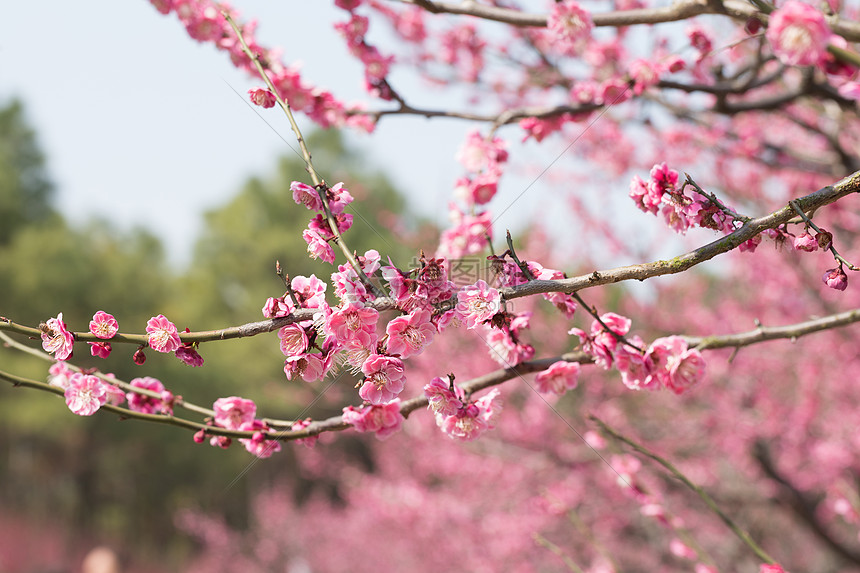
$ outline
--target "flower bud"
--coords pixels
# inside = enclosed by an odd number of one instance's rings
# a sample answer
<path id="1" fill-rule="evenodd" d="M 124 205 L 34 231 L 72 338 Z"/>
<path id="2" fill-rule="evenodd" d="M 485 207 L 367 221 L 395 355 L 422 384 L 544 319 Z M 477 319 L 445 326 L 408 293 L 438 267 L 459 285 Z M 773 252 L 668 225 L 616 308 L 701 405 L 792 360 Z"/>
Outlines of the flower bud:
<path id="1" fill-rule="evenodd" d="M 843 291 L 847 288 L 848 278 L 841 265 L 840 266 L 826 271 L 822 278 L 823 282 L 829 287 L 838 290 Z"/>
<path id="2" fill-rule="evenodd" d="M 144 353 L 144 347 L 139 347 L 135 352 L 133 356 L 133 360 L 135 364 L 139 365 L 143 365 L 146 361 L 146 357 Z"/>

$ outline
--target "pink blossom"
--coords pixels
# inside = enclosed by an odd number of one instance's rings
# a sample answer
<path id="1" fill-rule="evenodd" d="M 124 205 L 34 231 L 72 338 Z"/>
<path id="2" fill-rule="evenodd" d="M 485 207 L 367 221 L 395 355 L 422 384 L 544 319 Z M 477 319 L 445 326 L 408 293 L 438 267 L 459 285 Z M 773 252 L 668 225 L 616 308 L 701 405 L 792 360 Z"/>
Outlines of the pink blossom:
<path id="1" fill-rule="evenodd" d="M 56 361 L 49 369 L 48 384 L 54 386 L 64 389 L 68 387 L 70 378 L 75 372 L 63 361 Z"/>
<path id="2" fill-rule="evenodd" d="M 156 317 L 152 317 L 147 323 L 146 332 L 149 334 L 148 341 L 149 346 L 155 350 L 164 353 L 173 352 L 182 345 L 176 326 L 172 323 L 163 315 L 159 315 Z"/>
<path id="3" fill-rule="evenodd" d="M 453 384 L 447 376 L 433 378 L 430 383 L 424 386 L 424 394 L 428 399 L 428 407 L 435 415 L 448 416 L 455 415 L 462 406 L 464 399 L 464 393 L 461 388 Z"/>
<path id="4" fill-rule="evenodd" d="M 311 258 L 315 259 L 319 258 L 328 263 L 334 263 L 335 257 L 333 249 L 323 237 L 316 231 L 307 229 L 303 231 L 302 237 L 308 245 L 307 250 Z"/>
<path id="5" fill-rule="evenodd" d="M 437 425 L 452 438 L 468 441 L 475 440 L 486 431 L 494 427 L 494 421 L 501 410 L 501 402 L 497 399 L 499 395 L 499 389 L 494 389 L 479 400 L 460 407 L 454 415 L 446 416 L 436 415 Z"/>
<path id="6" fill-rule="evenodd" d="M 91 352 L 91 356 L 103 358 L 108 358 L 112 350 L 112 345 L 108 342 L 89 342 Z"/>
<path id="7" fill-rule="evenodd" d="M 600 322 L 596 320 L 592 322 L 590 335 L 586 335 L 583 330 L 576 328 L 571 329 L 568 333 L 579 337 L 582 345 L 582 351 L 594 357 L 596 364 L 607 369 L 613 364 L 613 353 L 618 343 L 617 337 L 608 332 L 606 332 Z M 631 320 L 615 313 L 606 313 L 600 317 L 603 322 L 611 331 L 620 336 L 626 335 L 631 325 Z"/>
<path id="8" fill-rule="evenodd" d="M 307 437 L 294 440 L 296 443 L 304 445 L 309 448 L 313 448 L 319 439 L 319 435 L 314 435 Z M 292 431 L 296 431 L 304 429 L 311 425 L 313 419 L 309 418 L 305 418 L 304 420 L 298 420 L 292 424 L 291 429 Z"/>
<path id="9" fill-rule="evenodd" d="M 349 303 L 333 310 L 326 323 L 326 328 L 340 344 L 355 342 L 364 347 L 371 347 L 375 342 L 377 337 L 375 328 L 380 314 L 375 309 L 365 306 L 361 303 Z"/>
<path id="10" fill-rule="evenodd" d="M 302 354 L 308 350 L 309 340 L 304 328 L 297 324 L 290 324 L 281 328 L 278 332 L 278 336 L 280 340 L 280 349 L 285 356 L 292 356 Z"/>
<path id="11" fill-rule="evenodd" d="M 676 188 L 678 183 L 679 175 L 677 171 L 668 168 L 667 164 L 664 162 L 659 164 L 655 164 L 650 171 L 650 176 L 655 185 L 662 191 L 673 192 Z"/>
<path id="12" fill-rule="evenodd" d="M 817 251 L 819 247 L 817 240 L 809 232 L 805 232 L 794 238 L 793 243 L 794 249 L 809 252 Z"/>
<path id="13" fill-rule="evenodd" d="M 346 206 L 353 202 L 354 198 L 344 186 L 343 182 L 340 182 L 329 188 L 328 193 L 329 207 L 332 213 L 336 215 L 341 214 Z"/>
<path id="14" fill-rule="evenodd" d="M 390 321 L 386 328 L 386 332 L 388 336 L 387 349 L 390 354 L 396 354 L 405 359 L 414 355 L 420 355 L 426 347 L 432 342 L 437 331 L 436 327 L 431 321 L 431 312 L 423 309 L 414 309 L 410 314 L 398 317 Z"/>
<path id="15" fill-rule="evenodd" d="M 315 188 L 303 183 L 297 181 L 293 181 L 290 186 L 293 198 L 296 203 L 304 206 L 313 211 L 321 212 L 325 209 L 319 194 Z"/>
<path id="16" fill-rule="evenodd" d="M 498 290 L 491 287 L 483 280 L 479 280 L 475 284 L 466 286 L 460 289 L 457 294 L 458 302 L 458 310 L 463 317 L 467 329 L 474 329 L 478 325 L 488 320 L 501 311 L 501 296 Z"/>
<path id="17" fill-rule="evenodd" d="M 403 363 L 399 358 L 375 354 L 371 354 L 363 364 L 362 371 L 366 377 L 359 391 L 361 398 L 372 404 L 382 404 L 391 401 L 403 390 L 405 382 Z"/>
<path id="18" fill-rule="evenodd" d="M 103 380 L 104 385 L 107 393 L 107 403 L 113 405 L 117 406 L 123 403 L 126 399 L 126 395 L 125 391 L 111 383 Z M 106 378 L 115 379 L 114 375 L 109 373 L 105 375 Z"/>
<path id="19" fill-rule="evenodd" d="M 547 27 L 561 44 L 563 53 L 575 54 L 580 52 L 591 35 L 593 24 L 590 14 L 586 11 L 574 0 L 563 0 L 554 4 L 547 20 Z"/>
<path id="20" fill-rule="evenodd" d="M 530 359 L 534 356 L 535 350 L 533 346 L 519 342 L 518 338 L 510 329 L 504 328 L 500 329 L 489 327 L 485 330 L 485 342 L 488 346 L 489 356 L 496 362 L 504 367 L 511 367 Z"/>
<path id="21" fill-rule="evenodd" d="M 175 351 L 175 356 L 187 365 L 194 367 L 201 367 L 204 363 L 204 359 L 195 348 L 194 344 L 190 343 L 182 346 Z"/>
<path id="22" fill-rule="evenodd" d="M 633 390 L 640 390 L 644 389 L 655 390 L 660 388 L 660 381 L 654 374 L 655 368 L 653 359 L 648 355 L 624 343 L 618 343 L 614 353 L 614 361 L 616 368 L 622 373 L 622 382 L 629 388 Z M 636 347 L 641 348 L 645 345 L 640 337 L 636 336 L 627 340 Z"/>
<path id="23" fill-rule="evenodd" d="M 468 133 L 463 144 L 456 154 L 456 158 L 467 171 L 477 173 L 490 169 L 500 163 L 504 163 L 508 160 L 507 143 L 500 138 L 494 137 L 490 142 L 476 130 Z"/>
<path id="24" fill-rule="evenodd" d="M 108 395 L 106 386 L 98 377 L 91 375 L 85 375 L 81 373 L 73 373 L 69 379 L 68 387 L 65 390 L 65 396 L 66 404 L 73 413 L 83 416 L 89 416 L 95 413 L 100 407 L 106 403 Z"/>
<path id="25" fill-rule="evenodd" d="M 72 333 L 68 331 L 63 319 L 63 314 L 59 313 L 57 317 L 48 320 L 40 326 L 42 343 L 42 346 L 45 351 L 54 355 L 55 359 L 60 360 L 66 360 L 73 354 L 74 337 Z"/>
<path id="26" fill-rule="evenodd" d="M 535 378 L 535 385 L 538 391 L 542 393 L 554 393 L 562 396 L 567 390 L 576 388 L 580 371 L 580 364 L 576 362 L 559 361 L 552 364 L 548 369 L 538 373 Z"/>
<path id="27" fill-rule="evenodd" d="M 295 377 L 300 377 L 307 382 L 313 382 L 324 378 L 331 368 L 333 364 L 333 360 L 334 352 L 328 351 L 324 354 L 312 352 L 290 356 L 285 360 L 284 371 L 287 379 L 291 380 Z"/>
<path id="28" fill-rule="evenodd" d="M 492 238 L 492 219 L 487 211 L 476 215 L 470 215 L 463 212 L 453 204 L 450 213 L 454 226 L 444 231 L 440 238 L 440 243 L 436 255 L 440 257 L 454 259 L 479 253 L 487 247 L 487 237 Z"/>
<path id="29" fill-rule="evenodd" d="M 689 349 L 685 340 L 677 335 L 655 340 L 649 348 L 647 355 L 653 362 L 655 370 L 655 375 L 665 387 L 677 394 L 681 394 L 698 384 L 704 376 L 706 364 L 704 359 L 699 350 Z"/>
<path id="30" fill-rule="evenodd" d="M 378 439 L 385 440 L 400 429 L 404 419 L 400 411 L 400 400 L 396 399 L 386 404 L 365 406 L 357 408 L 350 406 L 343 409 L 343 422 L 353 426 L 359 432 L 375 432 Z"/>
<path id="31" fill-rule="evenodd" d="M 251 422 L 255 419 L 256 413 L 256 404 L 251 400 L 235 396 L 217 399 L 212 406 L 215 413 L 214 420 L 217 425 L 229 429 L 238 429 L 242 424 Z"/>
<path id="32" fill-rule="evenodd" d="M 157 399 L 153 397 L 132 391 L 126 394 L 129 408 L 134 411 L 149 414 L 168 411 L 169 405 L 165 404 L 162 398 Z M 163 384 L 157 379 L 150 377 L 144 377 L 131 380 L 129 385 L 161 394 L 165 391 Z"/>
<path id="33" fill-rule="evenodd" d="M 247 91 L 248 92 L 251 102 L 258 106 L 265 108 L 273 108 L 277 102 L 275 95 L 267 89 L 263 88 L 254 88 Z"/>
<path id="34" fill-rule="evenodd" d="M 830 35 L 830 30 L 821 11 L 799 0 L 788 0 L 784 5 L 770 14 L 768 28 L 766 36 L 772 47 L 776 56 L 786 65 L 809 66 L 818 63 L 825 56 Z"/>
<path id="35" fill-rule="evenodd" d="M 778 564 L 762 564 L 760 566 L 759 573 L 788 573 Z"/>
<path id="36" fill-rule="evenodd" d="M 255 431 L 251 439 L 241 438 L 238 441 L 243 444 L 248 452 L 259 458 L 269 458 L 272 454 L 281 451 L 281 446 L 278 441 L 267 439 L 263 432 L 269 431 L 269 429 L 264 423 L 259 420 L 253 420 L 241 424 L 238 429 L 242 431 Z"/>
<path id="37" fill-rule="evenodd" d="M 846 290 L 848 283 L 848 278 L 841 265 L 835 268 L 827 270 L 822 277 L 822 281 L 830 288 L 841 291 Z"/>
<path id="38" fill-rule="evenodd" d="M 93 317 L 92 321 L 89 324 L 89 329 L 92 334 L 101 339 L 110 339 L 118 332 L 118 323 L 114 316 L 103 311 L 98 311 Z"/>

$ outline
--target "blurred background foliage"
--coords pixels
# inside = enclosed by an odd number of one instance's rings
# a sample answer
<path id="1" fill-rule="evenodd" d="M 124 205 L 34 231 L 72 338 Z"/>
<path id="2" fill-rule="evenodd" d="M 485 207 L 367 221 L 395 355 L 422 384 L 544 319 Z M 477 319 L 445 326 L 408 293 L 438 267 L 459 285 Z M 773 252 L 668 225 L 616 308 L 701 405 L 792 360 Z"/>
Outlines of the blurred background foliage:
<path id="1" fill-rule="evenodd" d="M 68 221 L 52 207 L 54 190 L 46 161 L 20 102 L 12 101 L 0 110 L 0 315 L 33 327 L 62 311 L 69 328 L 84 331 L 96 310 L 114 313 L 123 332 L 143 332 L 149 317 L 164 313 L 181 329 L 215 329 L 259 320 L 266 297 L 283 295 L 284 285 L 274 272 L 276 259 L 290 276 L 316 274 L 327 281 L 333 267 L 309 259 L 301 233 L 311 214 L 291 200 L 290 181 L 308 179 L 301 157 L 291 154 L 280 160 L 269 175 L 249 179 L 228 204 L 209 211 L 188 268 L 170 268 L 160 239 L 144 229 L 118 230 L 107 221 Z M 61 398 L 3 384 L 0 393 L 0 512 L 61 525 L 71 545 L 82 539 L 115 544 L 133 562 L 138 554 L 159 554 L 158 563 L 180 563 L 190 550 L 189 542 L 176 536 L 172 518 L 178 508 L 191 506 L 222 513 L 239 527 L 246 518 L 250 492 L 291 470 L 290 450 L 259 464 L 237 443 L 227 451 L 193 443 L 190 433 L 174 427 L 145 426 L 104 414 L 87 418 L 71 415 Z M 85 345 L 77 344 L 73 362 L 82 367 L 97 367 L 127 381 L 139 376 L 153 376 L 190 401 L 207 406 L 220 396 L 239 395 L 256 400 L 262 416 L 289 418 L 329 416 L 340 411 L 330 400 L 353 386 L 347 372 L 311 411 L 301 410 L 321 388 L 286 379 L 275 333 L 227 343 L 208 343 L 199 348 L 207 363 L 201 368 L 190 368 L 171 356 L 149 352 L 144 366 L 132 364 L 134 347 L 118 344 L 107 361 L 90 357 Z M 360 253 L 375 246 L 402 266 L 417 255 L 414 238 L 436 232 L 431 225 L 405 212 L 405 202 L 385 176 L 369 167 L 366 159 L 347 147 L 337 131 L 310 133 L 307 142 L 328 183 L 344 182 L 356 198 L 355 223 L 347 236 L 351 247 Z M 0 370 L 44 381 L 49 364 L 0 346 Z M 368 458 L 357 441 L 344 439 L 340 446 L 363 458 Z"/>

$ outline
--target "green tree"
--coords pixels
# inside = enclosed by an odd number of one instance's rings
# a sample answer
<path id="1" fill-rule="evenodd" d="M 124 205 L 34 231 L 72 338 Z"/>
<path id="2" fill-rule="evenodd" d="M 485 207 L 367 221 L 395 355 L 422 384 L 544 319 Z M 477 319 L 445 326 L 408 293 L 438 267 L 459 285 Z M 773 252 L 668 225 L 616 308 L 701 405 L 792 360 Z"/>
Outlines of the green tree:
<path id="1" fill-rule="evenodd" d="M 43 221 L 51 215 L 52 187 L 45 166 L 44 156 L 39 147 L 35 133 L 27 124 L 22 104 L 18 100 L 14 100 L 0 110 L 0 245 L 5 245 L 19 228 L 38 222 Z"/>

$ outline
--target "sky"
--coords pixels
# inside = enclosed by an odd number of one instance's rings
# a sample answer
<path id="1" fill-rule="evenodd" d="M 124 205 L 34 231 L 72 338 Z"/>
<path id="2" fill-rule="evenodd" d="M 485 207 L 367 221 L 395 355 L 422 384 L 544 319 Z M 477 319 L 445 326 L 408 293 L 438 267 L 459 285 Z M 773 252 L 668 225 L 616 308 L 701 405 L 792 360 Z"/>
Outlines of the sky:
<path id="1" fill-rule="evenodd" d="M 294 153 L 246 103 L 246 90 L 259 84 L 233 68 L 225 54 L 190 39 L 174 15 L 162 16 L 146 0 L 69 2 L 65 0 L 10 3 L 4 11 L 4 31 L 0 38 L 0 103 L 16 97 L 22 100 L 48 159 L 48 167 L 56 186 L 56 205 L 70 221 L 81 224 L 93 217 L 105 218 L 121 229 L 141 225 L 154 232 L 166 244 L 170 261 L 178 265 L 188 263 L 204 212 L 226 202 L 251 175 L 264 176 L 272 171 L 279 155 Z M 444 223 L 454 181 L 461 172 L 453 157 L 470 125 L 464 122 L 401 117 L 383 121 L 373 135 L 350 134 L 349 141 L 389 175 L 421 214 Z M 328 2 L 239 0 L 232 2 L 245 19 L 259 20 L 257 36 L 262 45 L 282 47 L 286 63 L 303 62 L 303 76 L 346 101 L 364 100 L 361 66 L 348 56 L 343 42 L 332 29 L 332 22 L 345 19 L 345 14 Z M 285 117 L 274 109 L 262 111 L 265 118 L 291 145 L 295 145 Z M 427 95 L 423 85 L 404 79 L 404 92 Z M 299 116 L 301 128 L 311 130 L 311 123 Z"/>

